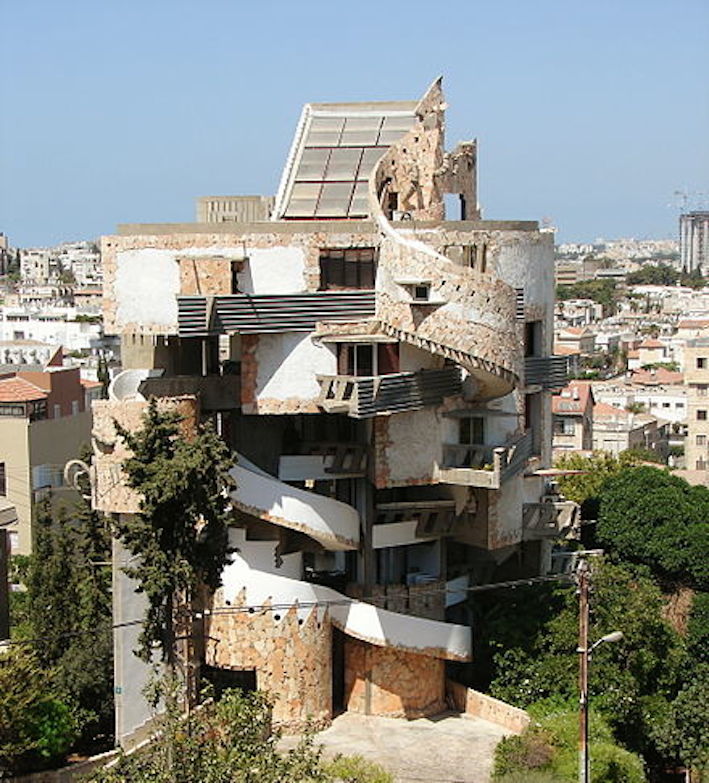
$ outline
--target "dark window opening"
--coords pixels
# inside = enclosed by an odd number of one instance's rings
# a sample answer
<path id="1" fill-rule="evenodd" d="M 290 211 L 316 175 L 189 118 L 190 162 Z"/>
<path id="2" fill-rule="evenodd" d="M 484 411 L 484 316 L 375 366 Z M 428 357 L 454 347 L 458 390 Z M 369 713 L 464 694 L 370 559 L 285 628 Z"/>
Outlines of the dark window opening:
<path id="1" fill-rule="evenodd" d="M 7 484 L 6 469 L 5 464 L 3 461 L 0 465 L 0 495 L 5 496 L 7 495 Z"/>
<path id="2" fill-rule="evenodd" d="M 459 442 L 462 444 L 473 445 L 471 444 L 480 445 L 485 444 L 484 417 L 475 416 L 477 417 L 464 418 L 460 419 L 459 426 Z"/>
<path id="3" fill-rule="evenodd" d="M 373 289 L 375 284 L 376 270 L 376 250 L 372 248 L 357 248 L 344 250 L 330 249 L 324 249 L 320 251 L 320 290 Z"/>
<path id="4" fill-rule="evenodd" d="M 236 294 L 241 293 L 239 286 L 238 275 L 241 266 L 241 262 L 235 261 L 231 261 L 231 294 Z"/>
<path id="5" fill-rule="evenodd" d="M 257 678 L 255 669 L 234 670 L 210 666 L 203 664 L 200 668 L 202 677 L 205 681 L 210 683 L 214 689 L 215 698 L 218 700 L 227 689 L 236 689 L 246 692 L 254 692 L 257 688 Z"/>
<path id="6" fill-rule="evenodd" d="M 399 372 L 399 343 L 380 343 L 377 347 L 377 371 L 379 375 L 385 375 Z"/>
<path id="7" fill-rule="evenodd" d="M 342 343 L 338 345 L 338 373 L 342 375 L 346 375 L 358 377 L 368 377 L 376 374 L 374 346 L 370 343 L 364 344 Z"/>
<path id="8" fill-rule="evenodd" d="M 428 301 L 430 297 L 430 285 L 416 285 L 414 288 L 414 295 L 413 297 L 415 301 Z"/>
<path id="9" fill-rule="evenodd" d="M 525 357 L 542 356 L 542 321 L 531 321 L 525 323 L 525 336 L 524 341 Z"/>

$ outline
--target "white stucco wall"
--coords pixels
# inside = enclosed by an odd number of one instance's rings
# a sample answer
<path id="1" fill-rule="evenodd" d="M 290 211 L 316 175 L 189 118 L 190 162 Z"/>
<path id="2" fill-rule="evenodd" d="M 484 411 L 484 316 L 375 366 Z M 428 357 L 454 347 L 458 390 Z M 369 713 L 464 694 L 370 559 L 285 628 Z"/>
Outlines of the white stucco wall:
<path id="1" fill-rule="evenodd" d="M 293 332 L 288 333 L 260 335 L 256 352 L 258 367 L 256 390 L 257 399 L 284 400 L 296 398 L 314 401 L 319 396 L 320 387 L 316 379 L 317 374 L 334 375 L 337 370 L 337 362 L 334 348 L 313 342 L 310 336 Z"/>
<path id="2" fill-rule="evenodd" d="M 176 296 L 179 292 L 180 280 L 179 270 L 174 251 L 149 248 L 119 252 L 116 261 L 116 275 L 114 289 L 116 300 L 116 318 L 119 326 L 135 323 L 145 325 L 165 327 L 167 333 L 177 333 L 177 305 Z"/>
<path id="3" fill-rule="evenodd" d="M 267 294 L 279 294 L 298 293 L 307 290 L 304 276 L 305 264 L 305 254 L 302 248 L 290 246 L 290 247 L 256 248 L 247 249 L 248 262 L 245 266 L 244 271 L 238 275 L 240 288 L 244 293 Z"/>
<path id="4" fill-rule="evenodd" d="M 495 272 L 503 280 L 514 288 L 524 288 L 526 305 L 543 305 L 553 307 L 554 289 L 553 234 L 549 233 L 534 234 L 520 232 L 516 235 L 506 236 L 500 245 L 495 264 Z"/>

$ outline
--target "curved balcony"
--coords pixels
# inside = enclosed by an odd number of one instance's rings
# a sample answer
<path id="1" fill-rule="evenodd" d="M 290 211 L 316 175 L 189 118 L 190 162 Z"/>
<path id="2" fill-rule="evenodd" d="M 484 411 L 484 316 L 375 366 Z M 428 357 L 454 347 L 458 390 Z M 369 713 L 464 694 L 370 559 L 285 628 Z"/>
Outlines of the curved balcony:
<path id="1" fill-rule="evenodd" d="M 467 661 L 471 656 L 471 631 L 469 627 L 394 612 L 346 596 L 330 588 L 268 573 L 250 568 L 238 555 L 223 573 L 223 593 L 226 600 L 232 602 L 242 599 L 245 605 L 259 607 L 270 605 L 294 607 L 303 619 L 313 611 L 328 612 L 331 623 L 350 636 L 377 646 L 389 647 L 448 660 Z"/>
<path id="2" fill-rule="evenodd" d="M 351 506 L 327 497 L 291 486 L 266 473 L 238 454 L 237 465 L 230 471 L 237 487 L 232 496 L 233 504 L 245 513 L 274 524 L 303 533 L 317 541 L 328 550 L 358 549 L 360 522 L 358 512 Z"/>

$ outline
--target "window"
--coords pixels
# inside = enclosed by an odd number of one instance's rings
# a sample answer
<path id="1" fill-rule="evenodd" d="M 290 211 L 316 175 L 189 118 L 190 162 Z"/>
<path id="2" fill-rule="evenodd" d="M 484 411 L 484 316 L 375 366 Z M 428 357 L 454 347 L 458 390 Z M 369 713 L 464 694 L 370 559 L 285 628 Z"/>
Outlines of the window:
<path id="1" fill-rule="evenodd" d="M 481 445 L 485 443 L 484 422 L 484 417 L 475 416 L 473 417 L 460 419 L 459 428 L 459 442 L 462 444 L 474 444 Z"/>
<path id="2" fill-rule="evenodd" d="M 705 434 L 700 434 L 696 435 L 696 445 L 699 446 L 706 446 L 707 444 L 707 435 Z"/>
<path id="3" fill-rule="evenodd" d="M 55 404 L 53 407 L 53 418 L 60 418 L 62 414 L 61 410 L 61 406 L 59 404 Z"/>
<path id="4" fill-rule="evenodd" d="M 361 289 L 374 289 L 376 270 L 376 250 L 372 248 L 356 248 L 354 249 L 321 249 L 320 254 L 320 290 Z"/>
<path id="5" fill-rule="evenodd" d="M 696 415 L 697 420 L 704 421 L 708 420 L 707 419 L 707 410 L 697 410 Z"/>
<path id="6" fill-rule="evenodd" d="M 414 286 L 413 293 L 413 299 L 416 301 L 428 301 L 430 297 L 430 285 L 425 284 Z"/>
<path id="7" fill-rule="evenodd" d="M 708 392 L 708 388 L 709 388 L 706 384 L 701 384 L 696 387 L 697 392 L 697 396 L 704 397 L 706 397 Z"/>
<path id="8" fill-rule="evenodd" d="M 663 408 L 670 408 L 670 403 L 668 402 L 663 402 L 662 405 Z"/>
<path id="9" fill-rule="evenodd" d="M 79 401 L 77 400 L 72 400 L 71 404 L 72 410 L 72 416 L 74 416 L 78 415 L 79 411 Z"/>
<path id="10" fill-rule="evenodd" d="M 6 468 L 4 462 L 0 462 L 0 496 L 7 496 L 7 487 Z"/>
<path id="11" fill-rule="evenodd" d="M 554 418 L 554 434 L 561 435 L 574 435 L 575 431 L 575 424 L 573 420 L 567 417 L 563 417 L 559 416 Z"/>
<path id="12" fill-rule="evenodd" d="M 698 459 L 695 464 L 695 468 L 696 470 L 703 471 L 707 469 L 707 462 L 703 459 Z"/>
<path id="13" fill-rule="evenodd" d="M 699 369 L 706 369 L 707 367 L 707 357 L 697 357 L 696 360 L 696 368 Z"/>
<path id="14" fill-rule="evenodd" d="M 372 343 L 361 344 L 341 343 L 338 347 L 338 373 L 341 375 L 346 375 L 358 377 L 367 377 L 376 375 L 376 354 Z"/>
<path id="15" fill-rule="evenodd" d="M 524 345 L 525 357 L 541 356 L 542 352 L 542 321 L 529 321 L 525 323 L 525 332 Z"/>

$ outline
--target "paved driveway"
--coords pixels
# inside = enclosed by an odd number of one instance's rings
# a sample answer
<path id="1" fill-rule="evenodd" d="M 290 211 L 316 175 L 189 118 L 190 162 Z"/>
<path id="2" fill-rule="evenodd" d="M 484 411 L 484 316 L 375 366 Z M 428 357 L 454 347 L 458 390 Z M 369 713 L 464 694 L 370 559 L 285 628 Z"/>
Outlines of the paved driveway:
<path id="1" fill-rule="evenodd" d="M 316 741 L 324 745 L 326 755 L 331 756 L 340 753 L 347 755 L 360 755 L 377 762 L 394 774 L 397 783 L 489 783 L 495 745 L 509 732 L 493 723 L 457 713 L 446 713 L 431 719 L 404 720 L 344 713 L 336 718 L 330 727 L 316 735 Z M 284 747 L 293 746 L 292 738 L 283 738 Z"/>

